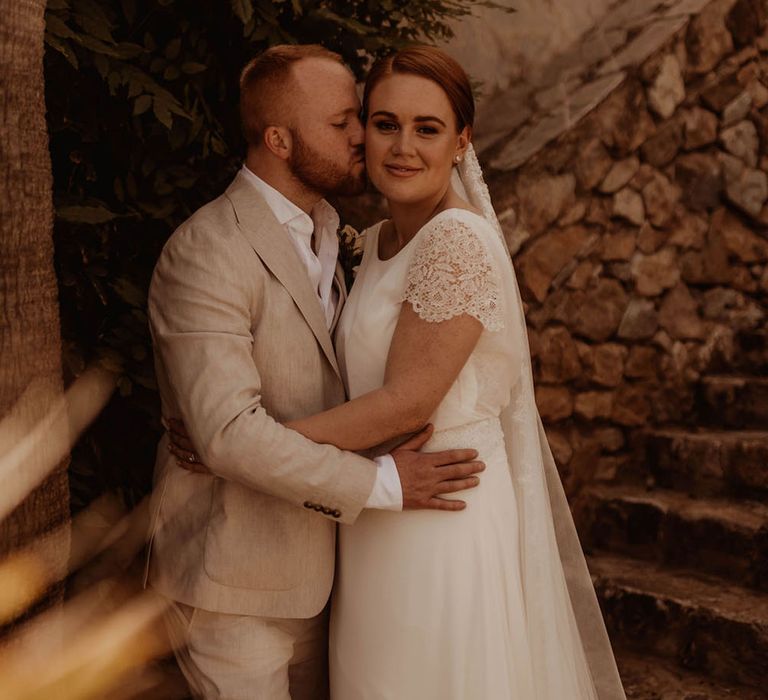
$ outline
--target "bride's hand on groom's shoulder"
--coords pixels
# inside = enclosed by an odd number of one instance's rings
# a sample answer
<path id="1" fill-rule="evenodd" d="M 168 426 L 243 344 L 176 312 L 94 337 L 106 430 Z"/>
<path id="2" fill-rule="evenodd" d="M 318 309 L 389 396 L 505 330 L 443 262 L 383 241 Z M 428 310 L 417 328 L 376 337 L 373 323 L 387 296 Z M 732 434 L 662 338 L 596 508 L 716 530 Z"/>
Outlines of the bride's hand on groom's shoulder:
<path id="1" fill-rule="evenodd" d="M 402 488 L 404 509 L 430 509 L 454 511 L 462 510 L 467 506 L 464 501 L 443 498 L 444 496 L 476 487 L 479 483 L 478 474 L 485 469 L 484 463 L 477 460 L 478 454 L 475 449 L 456 449 L 437 452 L 420 452 L 433 433 L 433 426 L 429 425 L 391 452 L 397 468 Z"/>

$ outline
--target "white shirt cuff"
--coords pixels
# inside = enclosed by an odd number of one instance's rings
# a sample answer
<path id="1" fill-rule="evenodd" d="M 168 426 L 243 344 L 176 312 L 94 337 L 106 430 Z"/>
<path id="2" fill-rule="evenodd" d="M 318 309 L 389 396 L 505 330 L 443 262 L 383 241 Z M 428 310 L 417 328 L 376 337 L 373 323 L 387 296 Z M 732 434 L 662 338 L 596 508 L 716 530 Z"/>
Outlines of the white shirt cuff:
<path id="1" fill-rule="evenodd" d="M 375 482 L 366 504 L 366 508 L 397 511 L 401 511 L 403 507 L 402 488 L 395 462 L 390 453 L 373 459 L 377 466 L 377 472 Z"/>

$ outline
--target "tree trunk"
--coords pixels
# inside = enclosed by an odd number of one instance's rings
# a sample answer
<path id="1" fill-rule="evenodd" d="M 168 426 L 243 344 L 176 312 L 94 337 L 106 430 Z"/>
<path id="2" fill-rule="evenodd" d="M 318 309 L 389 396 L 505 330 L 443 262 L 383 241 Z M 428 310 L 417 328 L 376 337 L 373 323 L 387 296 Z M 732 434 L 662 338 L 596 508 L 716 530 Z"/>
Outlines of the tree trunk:
<path id="1" fill-rule="evenodd" d="M 0 126 L 0 453 L 12 447 L 45 413 L 62 393 L 61 346 L 57 285 L 53 264 L 52 227 L 53 223 L 52 180 L 45 114 L 43 69 L 45 0 L 0 0 L 0 104 L 2 108 Z M 53 557 L 46 565 L 62 572 L 68 556 L 69 497 L 66 464 L 60 464 L 35 491 L 0 524 L 0 557 L 63 525 Z M 13 477 L 0 473 L 0 480 Z"/>

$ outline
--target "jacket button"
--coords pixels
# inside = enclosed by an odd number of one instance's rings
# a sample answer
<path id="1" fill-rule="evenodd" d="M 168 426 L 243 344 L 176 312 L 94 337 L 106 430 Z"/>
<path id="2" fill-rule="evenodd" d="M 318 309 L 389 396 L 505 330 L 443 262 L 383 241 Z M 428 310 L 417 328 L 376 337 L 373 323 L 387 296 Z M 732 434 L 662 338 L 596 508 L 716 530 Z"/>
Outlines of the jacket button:
<path id="1" fill-rule="evenodd" d="M 322 511 L 323 507 L 323 506 L 316 504 L 314 504 L 313 507 L 314 510 L 318 512 Z"/>
<path id="2" fill-rule="evenodd" d="M 307 501 L 306 500 L 303 504 L 303 507 L 310 509 L 314 506 L 313 505 L 311 502 Z"/>
<path id="3" fill-rule="evenodd" d="M 334 518 L 340 518 L 342 514 L 339 510 L 336 509 L 332 511 L 331 514 Z"/>
<path id="4" fill-rule="evenodd" d="M 326 507 L 325 506 L 322 510 L 323 513 L 327 515 L 331 515 L 332 514 L 332 510 L 330 508 Z"/>

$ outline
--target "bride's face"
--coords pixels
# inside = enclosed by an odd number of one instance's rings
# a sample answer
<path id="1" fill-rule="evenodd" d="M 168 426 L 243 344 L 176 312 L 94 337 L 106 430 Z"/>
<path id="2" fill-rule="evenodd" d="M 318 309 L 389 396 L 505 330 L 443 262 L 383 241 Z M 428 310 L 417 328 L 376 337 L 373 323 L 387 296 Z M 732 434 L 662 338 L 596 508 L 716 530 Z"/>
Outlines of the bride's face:
<path id="1" fill-rule="evenodd" d="M 458 131 L 454 112 L 446 94 L 438 84 L 422 76 L 395 73 L 381 80 L 372 91 L 369 97 L 365 139 L 368 176 L 377 189 L 391 202 L 404 203 L 437 202 L 447 190 L 455 157 L 463 152 L 469 141 L 469 128 Z"/>

